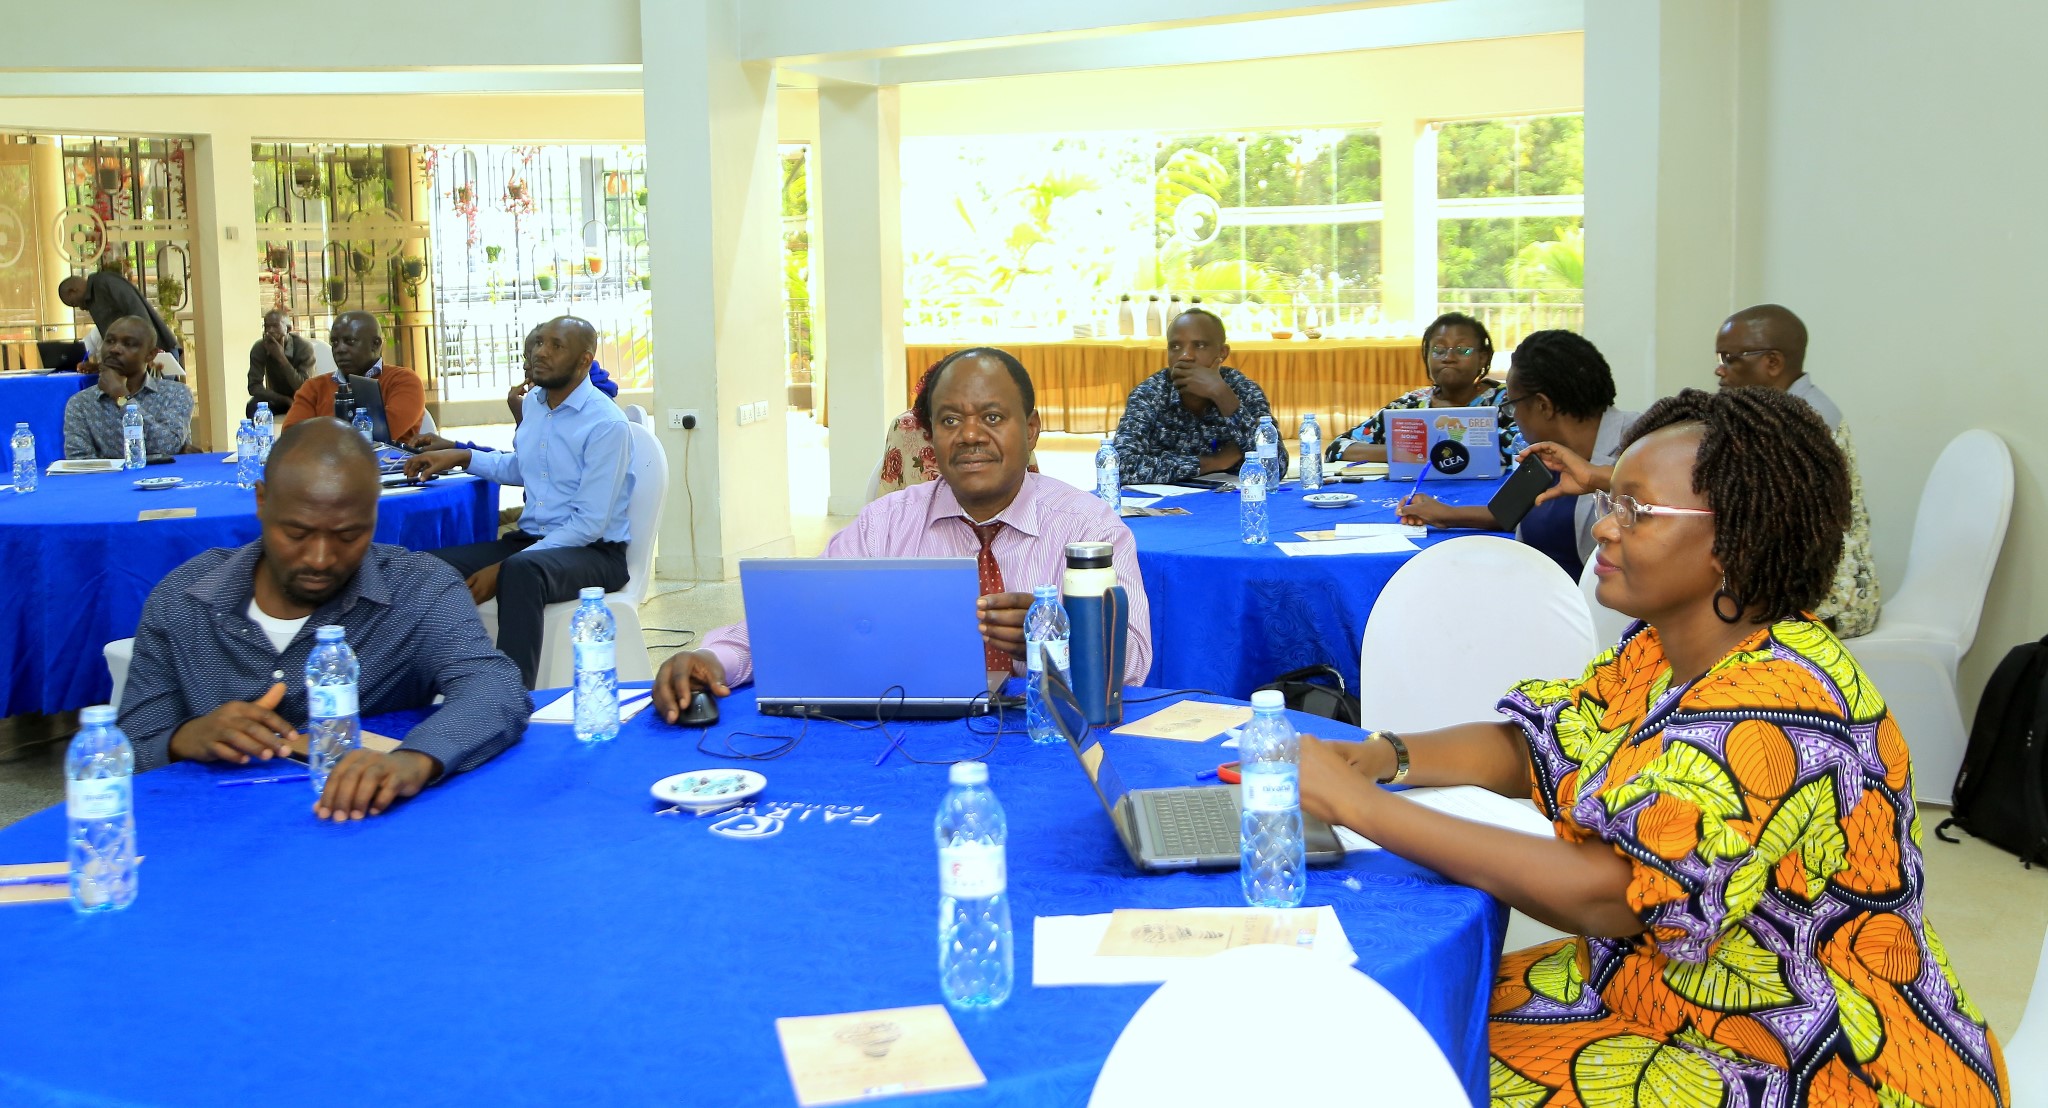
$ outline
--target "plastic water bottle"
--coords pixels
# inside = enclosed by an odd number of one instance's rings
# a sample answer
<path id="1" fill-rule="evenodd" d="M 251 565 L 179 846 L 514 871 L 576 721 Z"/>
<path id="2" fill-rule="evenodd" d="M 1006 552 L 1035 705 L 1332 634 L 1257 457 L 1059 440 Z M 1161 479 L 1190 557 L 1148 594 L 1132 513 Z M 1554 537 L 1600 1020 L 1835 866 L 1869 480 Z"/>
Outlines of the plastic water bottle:
<path id="1" fill-rule="evenodd" d="M 1044 690 L 1043 654 L 1049 651 L 1063 678 L 1069 673 L 1070 623 L 1062 602 L 1060 585 L 1048 584 L 1033 587 L 1034 602 L 1027 612 L 1025 627 L 1027 650 L 1027 729 L 1034 742 L 1056 742 L 1064 740 L 1051 716 Z"/>
<path id="2" fill-rule="evenodd" d="M 620 730 L 617 686 L 615 621 L 605 603 L 605 590 L 598 585 L 579 590 L 579 607 L 572 616 L 571 635 L 574 665 L 573 712 L 575 738 L 585 741 L 603 741 L 615 738 Z"/>
<path id="3" fill-rule="evenodd" d="M 1258 456 L 1254 455 L 1244 461 L 1238 475 L 1238 486 L 1240 494 L 1241 541 L 1247 544 L 1264 544 L 1268 542 L 1268 521 L 1266 500 L 1267 486 L 1265 469 Z"/>
<path id="4" fill-rule="evenodd" d="M 316 645 L 307 658 L 305 675 L 308 697 L 308 765 L 314 792 L 322 793 L 333 767 L 350 751 L 360 747 L 358 684 L 360 675 L 358 660 L 346 641 L 344 627 L 327 624 L 316 629 Z"/>
<path id="5" fill-rule="evenodd" d="M 366 441 L 374 443 L 374 431 L 373 422 L 367 408 L 358 406 L 354 410 L 350 420 L 351 425 Z"/>
<path id="6" fill-rule="evenodd" d="M 13 488 L 16 493 L 30 493 L 37 490 L 40 471 L 36 460 L 34 435 L 27 422 L 18 422 L 11 437 L 12 478 Z"/>
<path id="7" fill-rule="evenodd" d="M 143 417 L 137 401 L 131 396 L 124 406 L 122 419 L 124 450 L 124 469 L 142 469 L 147 463 Z"/>
<path id="8" fill-rule="evenodd" d="M 134 752 L 130 742 L 116 724 L 116 710 L 108 705 L 96 705 L 80 710 L 81 729 L 69 743 L 66 760 L 66 800 L 69 834 L 70 891 L 73 908 L 82 913 L 119 910 L 134 902 L 137 890 L 137 859 L 132 799 Z"/>
<path id="9" fill-rule="evenodd" d="M 1262 466 L 1268 491 L 1277 491 L 1286 476 L 1284 467 L 1280 464 L 1279 447 L 1279 432 L 1272 416 L 1261 416 L 1256 432 L 1256 454 Z"/>
<path id="10" fill-rule="evenodd" d="M 262 435 L 255 427 L 253 421 L 245 418 L 241 422 L 236 435 L 237 459 L 237 485 L 245 489 L 253 488 L 260 473 L 262 446 Z"/>
<path id="11" fill-rule="evenodd" d="M 1112 510 L 1121 513 L 1121 486 L 1120 465 L 1113 438 L 1105 436 L 1095 456 L 1096 496 L 1109 504 Z"/>
<path id="12" fill-rule="evenodd" d="M 1006 853 L 1007 825 L 1004 811 L 988 784 L 988 766 L 979 762 L 959 762 L 950 767 L 949 787 L 934 823 L 940 863 L 939 966 L 942 992 L 947 1003 L 956 1008 L 993 1008 L 1005 1003 L 1012 990 L 1014 977 L 1012 921 L 1007 895 Z"/>
<path id="13" fill-rule="evenodd" d="M 1285 713 L 1283 695 L 1276 690 L 1263 690 L 1253 693 L 1254 717 L 1240 736 L 1241 786 L 1241 881 L 1247 904 L 1257 907 L 1298 907 L 1305 894 L 1305 850 L 1303 821 L 1299 800 L 1299 739 Z"/>
<path id="14" fill-rule="evenodd" d="M 261 440 L 258 453 L 259 466 L 267 463 L 270 450 L 276 439 L 276 431 L 273 412 L 267 403 L 258 403 L 253 419 L 253 425 Z"/>
<path id="15" fill-rule="evenodd" d="M 1323 485 L 1322 438 L 1320 428 L 1314 413 L 1305 413 L 1302 418 L 1299 436 L 1299 473 L 1303 489 L 1309 491 L 1319 490 Z"/>

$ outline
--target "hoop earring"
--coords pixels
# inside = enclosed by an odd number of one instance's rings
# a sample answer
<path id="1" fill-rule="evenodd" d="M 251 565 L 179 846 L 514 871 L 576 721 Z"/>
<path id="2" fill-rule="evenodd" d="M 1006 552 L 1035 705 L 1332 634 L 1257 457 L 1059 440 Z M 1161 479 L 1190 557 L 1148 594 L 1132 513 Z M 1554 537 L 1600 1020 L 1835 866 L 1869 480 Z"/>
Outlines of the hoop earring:
<path id="1" fill-rule="evenodd" d="M 1712 602 L 1714 613 L 1725 624 L 1735 624 L 1741 619 L 1743 607 L 1741 599 L 1728 588 L 1725 571 L 1720 585 L 1713 595 Z M 1724 599 L 1735 605 L 1733 613 L 1723 612 L 1722 603 Z"/>

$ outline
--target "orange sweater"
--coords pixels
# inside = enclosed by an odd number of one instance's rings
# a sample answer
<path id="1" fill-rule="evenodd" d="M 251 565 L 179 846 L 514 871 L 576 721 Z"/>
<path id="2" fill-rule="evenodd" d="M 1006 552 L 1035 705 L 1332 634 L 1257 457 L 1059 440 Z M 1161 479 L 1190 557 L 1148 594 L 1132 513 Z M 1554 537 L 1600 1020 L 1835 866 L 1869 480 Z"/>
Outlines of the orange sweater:
<path id="1" fill-rule="evenodd" d="M 395 442 L 406 442 L 419 434 L 425 410 L 423 386 L 418 376 L 412 370 L 386 362 L 378 379 L 390 432 Z M 320 373 L 308 378 L 295 394 L 290 410 L 283 419 L 283 426 L 287 428 L 308 418 L 333 415 L 336 380 L 331 373 Z"/>

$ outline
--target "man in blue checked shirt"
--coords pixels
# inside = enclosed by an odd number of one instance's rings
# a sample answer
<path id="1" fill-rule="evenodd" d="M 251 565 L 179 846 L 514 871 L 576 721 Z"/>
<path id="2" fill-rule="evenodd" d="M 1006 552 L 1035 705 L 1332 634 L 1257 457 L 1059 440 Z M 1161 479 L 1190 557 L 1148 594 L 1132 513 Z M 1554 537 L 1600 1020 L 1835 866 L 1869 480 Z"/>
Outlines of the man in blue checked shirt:
<path id="1" fill-rule="evenodd" d="M 598 335 L 588 321 L 565 315 L 543 325 L 529 362 L 535 387 L 523 399 L 524 412 L 510 452 L 435 449 L 406 459 L 406 476 L 419 481 L 460 466 L 489 480 L 526 487 L 525 507 L 518 529 L 494 541 L 434 551 L 466 577 L 472 595 L 479 605 L 495 596 L 498 600 L 499 648 L 517 664 L 527 688 L 534 686 L 540 657 L 544 605 L 575 598 L 582 587 L 599 586 L 614 592 L 627 584 L 628 507 L 632 490 L 630 431 L 623 411 L 588 380 Z"/>
<path id="2" fill-rule="evenodd" d="M 337 764 L 313 810 L 318 817 L 341 821 L 377 815 L 446 775 L 474 768 L 519 740 L 530 709 L 515 666 L 492 646 L 459 577 L 445 563 L 427 554 L 372 543 L 380 489 L 375 452 L 349 425 L 321 416 L 286 429 L 273 448 L 256 492 L 261 539 L 239 548 L 207 550 L 176 570 L 153 590 L 143 611 L 120 707 L 120 725 L 133 741 L 139 771 L 179 760 L 244 764 L 285 755 L 288 738 L 306 718 L 305 664 L 319 626 L 340 625 L 360 662 L 359 705 L 364 716 L 427 707 L 438 694 L 446 701 L 392 752 L 352 751 Z"/>

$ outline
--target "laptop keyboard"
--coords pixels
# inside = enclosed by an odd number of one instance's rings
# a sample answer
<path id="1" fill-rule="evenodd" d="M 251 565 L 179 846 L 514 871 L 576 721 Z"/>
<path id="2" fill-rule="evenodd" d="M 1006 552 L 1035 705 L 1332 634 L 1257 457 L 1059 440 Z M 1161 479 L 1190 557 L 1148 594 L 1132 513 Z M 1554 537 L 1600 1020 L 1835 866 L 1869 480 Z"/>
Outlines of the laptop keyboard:
<path id="1" fill-rule="evenodd" d="M 1155 844 L 1164 855 L 1186 857 L 1235 854 L 1240 844 L 1239 811 L 1228 790 L 1211 788 L 1147 791 L 1148 805 L 1154 817 Z"/>

